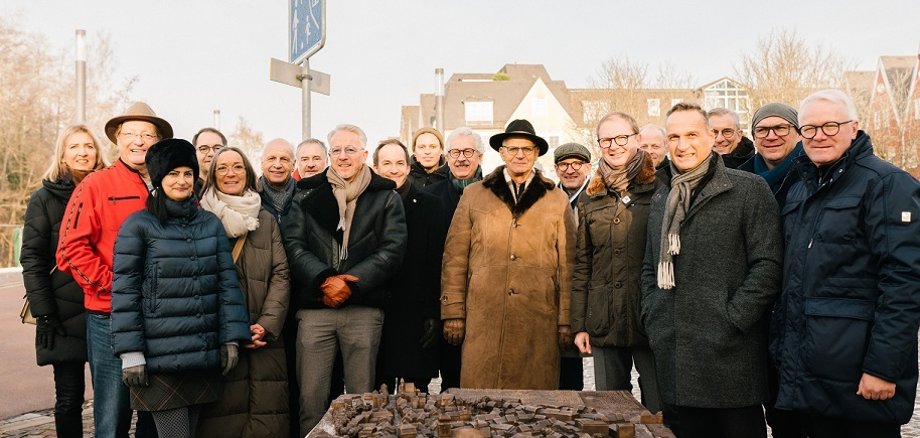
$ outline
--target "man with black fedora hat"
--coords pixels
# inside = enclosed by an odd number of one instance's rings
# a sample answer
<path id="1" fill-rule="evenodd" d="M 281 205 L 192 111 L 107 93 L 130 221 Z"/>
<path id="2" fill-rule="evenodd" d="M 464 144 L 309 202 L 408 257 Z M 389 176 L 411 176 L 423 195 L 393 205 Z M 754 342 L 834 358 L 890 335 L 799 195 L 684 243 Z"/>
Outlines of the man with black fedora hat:
<path id="1" fill-rule="evenodd" d="M 94 392 L 94 424 L 96 437 L 127 437 L 131 418 L 128 389 L 122 382 L 122 361 L 112 353 L 111 336 L 111 295 L 114 242 L 120 225 L 131 214 L 144 208 L 151 186 L 145 161 L 148 149 L 159 140 L 173 137 L 172 125 L 160 117 L 145 102 L 134 102 L 122 114 L 114 117 L 105 124 L 106 136 L 115 143 L 119 158 L 111 167 L 91 173 L 78 185 L 68 203 L 61 226 L 56 268 L 71 274 L 84 291 L 84 305 L 87 310 L 87 347 Z M 155 426 L 149 414 L 139 415 L 136 437 L 156 436 Z"/>
<path id="2" fill-rule="evenodd" d="M 569 320 L 570 285 L 574 261 L 575 225 L 567 196 L 534 168 L 537 157 L 547 152 L 548 145 L 527 120 L 514 120 L 503 132 L 490 137 L 490 146 L 500 153 L 505 165 L 499 167 L 483 180 L 466 188 L 453 217 L 445 246 L 442 275 L 441 316 L 446 340 L 453 345 L 462 344 L 461 388 L 533 389 L 557 389 L 559 381 L 559 346 L 573 343 Z"/>

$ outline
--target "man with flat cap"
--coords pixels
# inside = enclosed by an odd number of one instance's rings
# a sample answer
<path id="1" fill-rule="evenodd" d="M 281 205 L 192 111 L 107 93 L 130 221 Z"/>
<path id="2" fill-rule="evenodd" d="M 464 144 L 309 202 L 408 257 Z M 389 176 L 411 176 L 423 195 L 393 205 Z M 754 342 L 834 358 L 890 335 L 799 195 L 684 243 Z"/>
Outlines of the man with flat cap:
<path id="1" fill-rule="evenodd" d="M 575 209 L 579 201 L 588 197 L 584 193 L 588 180 L 588 176 L 591 171 L 591 155 L 588 149 L 583 145 L 576 143 L 566 143 L 556 148 L 554 152 L 554 161 L 556 174 L 560 181 L 558 187 L 563 190 L 568 197 L 571 207 Z"/>
<path id="2" fill-rule="evenodd" d="M 500 153 L 505 165 L 500 166 L 482 181 L 466 188 L 453 217 L 446 241 L 442 273 L 441 317 L 444 322 L 444 334 L 449 343 L 462 346 L 461 388 L 535 389 L 557 389 L 559 381 L 559 346 L 573 343 L 569 319 L 570 285 L 574 260 L 574 218 L 566 195 L 534 168 L 537 157 L 547 152 L 548 144 L 525 119 L 510 122 L 505 132 L 491 136 L 490 146 Z"/>
<path id="3" fill-rule="evenodd" d="M 60 239 L 56 256 L 58 269 L 71 274 L 84 291 L 84 305 L 87 311 L 87 349 L 94 392 L 94 424 L 96 437 L 127 437 L 131 419 L 128 388 L 122 383 L 122 360 L 114 354 L 112 345 L 111 312 L 114 243 L 119 227 L 131 214 L 144 208 L 149 192 L 152 188 L 145 161 L 148 149 L 159 140 L 173 137 L 172 127 L 167 121 L 157 116 L 147 103 L 135 102 L 130 105 L 124 113 L 109 120 L 105 126 L 105 134 L 116 146 L 119 158 L 111 167 L 91 173 L 76 188 L 68 203 L 61 226 Z M 138 413 L 137 436 L 156 436 L 150 415 Z"/>

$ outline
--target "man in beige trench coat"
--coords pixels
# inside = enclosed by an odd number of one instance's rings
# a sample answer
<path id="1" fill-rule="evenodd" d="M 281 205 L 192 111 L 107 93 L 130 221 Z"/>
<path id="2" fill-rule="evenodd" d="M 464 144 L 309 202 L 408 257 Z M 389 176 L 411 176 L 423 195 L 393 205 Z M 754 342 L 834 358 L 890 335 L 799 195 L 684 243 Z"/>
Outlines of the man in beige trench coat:
<path id="1" fill-rule="evenodd" d="M 532 389 L 557 389 L 559 376 L 559 344 L 565 345 L 573 342 L 569 323 L 570 286 L 574 261 L 575 231 L 574 218 L 566 195 L 534 168 L 537 157 L 548 151 L 547 141 L 535 134 L 532 125 L 525 120 L 511 121 L 505 132 L 491 136 L 490 145 L 500 153 L 505 165 L 499 167 L 482 181 L 466 188 L 451 222 L 445 247 L 442 275 L 441 316 L 446 340 L 455 345 L 462 344 L 461 388 Z"/>

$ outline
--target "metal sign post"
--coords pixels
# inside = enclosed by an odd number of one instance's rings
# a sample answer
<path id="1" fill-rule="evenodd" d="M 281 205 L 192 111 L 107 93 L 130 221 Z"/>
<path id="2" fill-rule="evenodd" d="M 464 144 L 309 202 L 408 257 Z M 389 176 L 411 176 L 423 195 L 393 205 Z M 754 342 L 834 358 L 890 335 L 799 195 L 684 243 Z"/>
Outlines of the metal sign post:
<path id="1" fill-rule="evenodd" d="M 302 92 L 302 130 L 303 140 L 311 137 L 310 115 L 311 109 L 311 91 L 329 95 L 330 75 L 309 69 L 309 58 L 324 46 L 326 34 L 325 29 L 325 0 L 290 0 L 288 25 L 289 33 L 289 63 L 276 59 L 271 59 L 270 70 L 270 80 L 301 88 Z"/>

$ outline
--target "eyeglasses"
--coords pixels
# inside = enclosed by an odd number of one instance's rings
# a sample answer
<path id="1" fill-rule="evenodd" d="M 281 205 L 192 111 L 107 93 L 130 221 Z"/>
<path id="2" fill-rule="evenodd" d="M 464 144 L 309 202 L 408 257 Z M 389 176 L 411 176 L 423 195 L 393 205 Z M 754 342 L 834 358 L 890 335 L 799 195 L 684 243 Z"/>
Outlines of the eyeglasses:
<path id="1" fill-rule="evenodd" d="M 588 164 L 580 161 L 574 161 L 576 162 L 564 163 L 558 163 L 555 165 L 556 169 L 564 172 L 571 168 L 576 171 L 580 170 L 583 165 Z"/>
<path id="2" fill-rule="evenodd" d="M 216 145 L 212 146 L 202 145 L 197 147 L 197 151 L 202 154 L 208 154 L 209 150 L 215 153 L 222 149 L 224 145 Z"/>
<path id="3" fill-rule="evenodd" d="M 765 138 L 769 135 L 770 131 L 774 132 L 776 136 L 780 137 L 784 137 L 790 133 L 792 129 L 792 125 L 788 124 L 780 124 L 782 125 L 773 126 L 755 127 L 753 131 L 755 138 Z"/>
<path id="4" fill-rule="evenodd" d="M 637 135 L 636 133 L 627 135 L 623 135 L 607 138 L 599 138 L 598 141 L 599 144 L 602 149 L 607 149 L 611 147 L 614 143 L 619 146 L 624 146 L 627 144 L 630 137 Z"/>
<path id="5" fill-rule="evenodd" d="M 338 156 L 344 154 L 348 156 L 352 156 L 357 154 L 364 149 L 360 149 L 352 147 L 348 147 L 344 148 L 335 148 L 329 150 L 329 156 Z"/>
<path id="6" fill-rule="evenodd" d="M 817 134 L 819 128 L 825 136 L 835 136 L 839 131 L 841 125 L 851 123 L 854 121 L 852 120 L 841 122 L 827 122 L 821 125 L 805 125 L 800 127 L 801 136 L 807 139 L 813 139 Z"/>
<path id="7" fill-rule="evenodd" d="M 720 134 L 726 139 L 730 139 L 735 135 L 737 131 L 734 129 L 728 128 L 727 128 L 720 130 L 712 129 L 713 136 L 717 136 L 716 137 Z"/>
<path id="8" fill-rule="evenodd" d="M 140 137 L 143 142 L 148 143 L 155 141 L 159 138 L 153 134 L 144 132 L 140 133 L 126 132 L 122 132 L 117 135 L 123 140 L 132 140 L 138 137 Z"/>
<path id="9" fill-rule="evenodd" d="M 232 166 L 224 166 L 226 165 L 217 166 L 215 169 L 216 174 L 221 175 L 225 175 L 231 171 L 235 174 L 244 174 L 246 169 L 244 165 L 240 164 L 236 164 Z"/>
<path id="10" fill-rule="evenodd" d="M 509 154 L 516 157 L 519 153 L 523 153 L 524 156 L 531 156 L 534 152 L 536 148 L 530 147 L 508 147 L 502 146 L 502 148 L 506 150 Z"/>
<path id="11" fill-rule="evenodd" d="M 466 158 L 471 158 L 477 151 L 474 149 L 451 149 L 447 154 L 452 158 L 458 158 L 462 154 Z"/>

